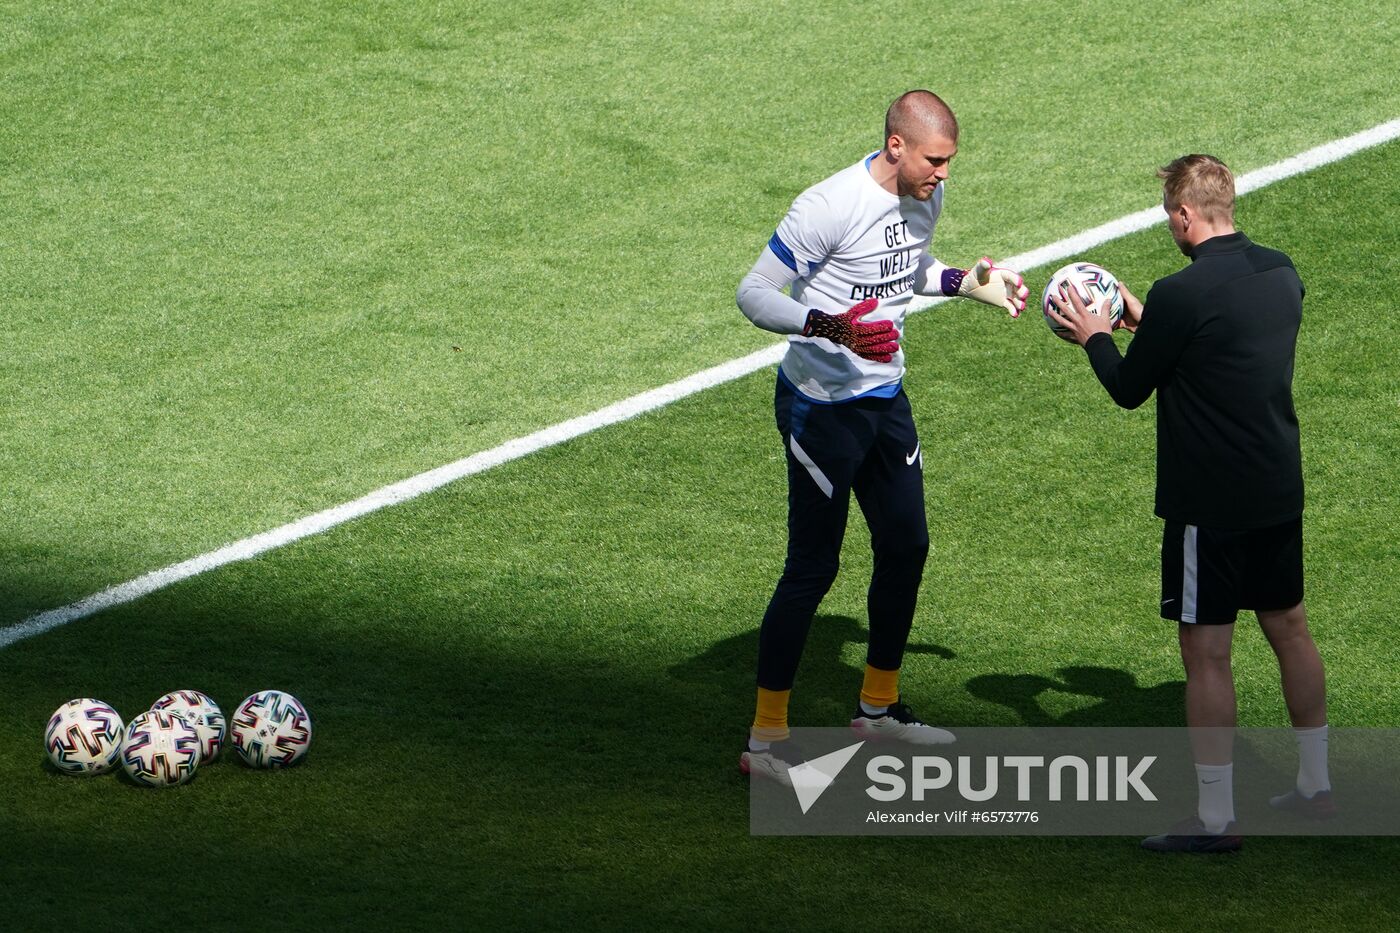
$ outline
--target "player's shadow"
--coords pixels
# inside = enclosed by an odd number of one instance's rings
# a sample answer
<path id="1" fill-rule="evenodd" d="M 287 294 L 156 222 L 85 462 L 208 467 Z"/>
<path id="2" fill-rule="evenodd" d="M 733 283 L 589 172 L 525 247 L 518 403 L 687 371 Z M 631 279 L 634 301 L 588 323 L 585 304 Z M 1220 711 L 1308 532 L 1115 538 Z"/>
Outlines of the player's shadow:
<path id="1" fill-rule="evenodd" d="M 841 615 L 819 615 L 814 618 L 803 653 L 798 674 L 800 689 L 793 695 L 805 705 L 826 706 L 833 703 L 843 710 L 853 702 L 863 674 L 863 654 L 851 653 L 855 660 L 848 660 L 847 647 L 853 645 L 864 647 L 868 640 L 868 629 L 855 619 Z M 758 648 L 758 630 L 757 626 L 750 630 L 719 641 L 699 655 L 668 668 L 671 676 L 684 683 L 710 685 L 724 702 L 735 700 L 742 709 L 742 717 L 751 714 Z M 934 655 L 946 660 L 956 657 L 952 649 L 934 644 L 910 643 L 905 655 Z"/>
<path id="2" fill-rule="evenodd" d="M 1091 666 L 1071 666 L 1058 669 L 1055 678 L 1032 674 L 990 674 L 977 676 L 968 681 L 967 690 L 974 697 L 1006 707 L 1018 715 L 1022 724 L 1029 726 L 1093 726 L 1110 727 L 1183 725 L 1185 681 L 1170 681 L 1150 687 L 1138 686 L 1135 675 L 1125 670 Z M 1053 692 L 1098 700 L 1057 715 L 1047 710 L 1043 701 Z"/>

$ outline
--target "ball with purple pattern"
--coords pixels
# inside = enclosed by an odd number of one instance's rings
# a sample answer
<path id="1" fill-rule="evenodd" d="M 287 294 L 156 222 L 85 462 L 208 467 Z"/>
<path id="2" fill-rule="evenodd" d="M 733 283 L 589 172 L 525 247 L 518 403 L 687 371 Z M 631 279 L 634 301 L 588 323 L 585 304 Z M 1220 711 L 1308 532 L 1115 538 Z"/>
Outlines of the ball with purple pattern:
<path id="1" fill-rule="evenodd" d="M 230 718 L 230 738 L 232 746 L 246 764 L 255 767 L 278 768 L 293 765 L 302 759 L 310 745 L 312 734 L 311 719 L 304 706 L 290 694 L 273 689 L 253 694 L 243 701 Z"/>
<path id="2" fill-rule="evenodd" d="M 172 712 L 189 722 L 195 729 L 200 738 L 201 764 L 209 764 L 217 759 L 224 744 L 226 732 L 226 720 L 219 707 L 210 697 L 196 690 L 177 690 L 163 696 L 152 705 L 151 709 Z"/>
<path id="3" fill-rule="evenodd" d="M 128 725 L 121 753 L 122 764 L 127 775 L 138 784 L 150 787 L 166 787 L 184 784 L 193 777 L 200 761 L 200 740 L 194 726 L 172 711 L 150 710 L 138 716 Z"/>
<path id="4" fill-rule="evenodd" d="M 1042 308 L 1047 325 L 1058 336 L 1068 341 L 1073 341 L 1073 336 L 1049 316 L 1052 295 L 1060 294 L 1062 289 L 1073 289 L 1091 314 L 1097 316 L 1101 313 L 1106 298 L 1108 302 L 1108 317 L 1111 325 L 1117 325 L 1124 313 L 1124 301 L 1118 281 L 1112 273 L 1102 267 L 1092 263 L 1077 262 L 1064 266 L 1055 272 L 1047 284 L 1042 297 Z"/>
<path id="5" fill-rule="evenodd" d="M 112 770 L 118 762 L 124 733 L 124 724 L 115 709 L 105 702 L 89 698 L 72 699 L 59 707 L 50 718 L 45 735 L 45 747 L 50 761 L 61 772 L 73 775 L 96 775 Z"/>

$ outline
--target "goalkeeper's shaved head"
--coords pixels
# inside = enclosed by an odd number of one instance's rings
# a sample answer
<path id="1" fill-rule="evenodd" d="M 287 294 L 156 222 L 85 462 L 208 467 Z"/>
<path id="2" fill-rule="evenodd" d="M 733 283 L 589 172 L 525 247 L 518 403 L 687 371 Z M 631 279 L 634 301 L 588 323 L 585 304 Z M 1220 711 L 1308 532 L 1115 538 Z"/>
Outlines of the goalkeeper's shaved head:
<path id="1" fill-rule="evenodd" d="M 935 136 L 940 136 L 956 142 L 958 137 L 958 123 L 950 107 L 937 95 L 927 90 L 918 89 L 909 91 L 899 97 L 890 105 L 885 118 L 885 138 L 886 144 L 892 135 L 898 135 L 908 143 L 916 143 Z"/>

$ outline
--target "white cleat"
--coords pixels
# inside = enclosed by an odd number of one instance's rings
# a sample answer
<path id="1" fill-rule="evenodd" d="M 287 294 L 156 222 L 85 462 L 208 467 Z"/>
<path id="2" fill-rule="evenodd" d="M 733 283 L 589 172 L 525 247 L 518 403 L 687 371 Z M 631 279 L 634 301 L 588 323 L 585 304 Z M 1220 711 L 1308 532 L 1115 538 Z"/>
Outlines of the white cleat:
<path id="1" fill-rule="evenodd" d="M 856 716 L 851 720 L 851 730 L 864 739 L 874 741 L 893 741 L 916 745 L 941 745 L 955 742 L 955 735 L 947 730 L 927 725 L 919 720 L 905 703 L 896 702 L 890 706 L 885 714 L 874 716 L 863 713 L 858 707 Z"/>
<path id="2" fill-rule="evenodd" d="M 745 775 L 773 781 L 785 787 L 793 787 L 788 771 L 805 760 L 805 756 L 789 741 L 773 742 L 767 750 L 759 751 L 744 750 L 740 758 L 740 771 Z"/>

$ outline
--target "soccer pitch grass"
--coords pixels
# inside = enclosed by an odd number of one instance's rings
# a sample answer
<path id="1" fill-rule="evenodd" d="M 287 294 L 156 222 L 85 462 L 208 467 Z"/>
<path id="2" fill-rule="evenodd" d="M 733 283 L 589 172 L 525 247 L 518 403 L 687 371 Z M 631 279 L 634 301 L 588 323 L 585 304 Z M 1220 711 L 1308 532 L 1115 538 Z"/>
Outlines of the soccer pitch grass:
<path id="1" fill-rule="evenodd" d="M 1105 62 L 1056 27 L 1055 13 L 972 5 L 958 12 L 987 32 L 975 50 L 952 44 L 923 70 L 890 74 L 867 63 L 930 58 L 898 7 L 862 6 L 868 30 L 831 10 L 770 9 L 649 7 L 610 13 L 560 5 L 375 17 L 333 6 L 297 17 L 253 4 L 222 12 L 94 6 L 66 21 L 26 12 L 0 42 L 16 92 L 0 102 L 6 290 L 23 310 L 2 320 L 6 498 L 2 623 L 763 345 L 729 302 L 733 286 L 795 191 L 853 159 L 893 93 L 920 82 L 946 92 L 964 118 L 964 150 L 934 251 L 953 260 L 1027 248 L 1144 205 L 1155 193 L 1149 169 L 1186 148 L 1218 151 L 1242 171 L 1400 113 L 1394 77 L 1377 65 L 1397 31 L 1367 7 L 1155 6 L 1156 26 L 1125 5 L 1103 7 Z M 1400 920 L 1394 839 L 1252 839 L 1239 859 L 1169 859 L 1138 852 L 1132 839 L 751 839 L 736 759 L 751 711 L 755 627 L 781 562 L 785 476 L 767 371 L 0 652 L 0 927 L 27 930 L 161 918 L 202 926 L 459 928 L 465 921 L 546 927 L 753 926 L 1101 929 L 1186 927 L 1394 929 Z M 1178 723 L 1181 677 L 1171 628 L 1155 618 L 1157 523 L 1151 516 L 1152 412 L 1114 410 L 1082 359 L 1031 315 L 1017 322 L 953 303 L 910 319 L 908 387 L 923 438 L 933 545 L 905 679 L 907 698 L 939 725 Z M 1308 600 L 1330 676 L 1332 721 L 1348 726 L 1400 724 L 1394 640 L 1400 441 L 1390 310 L 1400 303 L 1395 143 L 1244 198 L 1241 229 L 1292 254 L 1309 288 L 1295 381 L 1308 483 Z M 317 738 L 305 767 L 263 775 L 225 760 L 168 794 L 43 771 L 40 732 L 50 711 L 69 696 L 101 696 L 129 718 L 175 687 L 204 689 L 225 707 L 263 686 L 295 692 L 316 718 Z M 854 513 L 842 573 L 813 630 L 792 704 L 795 724 L 843 722 L 858 687 L 869 549 Z M 1239 626 L 1236 666 L 1244 725 L 1283 723 L 1271 657 L 1256 631 Z M 1138 291 L 1182 262 L 1161 228 L 1092 251 Z M 1183 42 L 1207 62 L 1190 84 L 1154 61 Z M 1341 56 L 1330 29 L 1346 19 L 1369 24 Z M 551 131 L 525 167 L 508 160 L 535 137 L 529 114 Z M 773 158 L 773 128 L 812 145 Z M 1058 685 L 1031 701 L 1021 688 L 1036 677 Z M 1075 109 L 1087 86 L 1112 106 Z"/>
<path id="2" fill-rule="evenodd" d="M 501 6 L 243 2 L 204 9 L 169 3 L 12 4 L 3 15 L 0 54 L 7 80 L 0 102 L 0 286 L 11 308 L 0 320 L 0 381 L 0 470 L 7 480 L 6 532 L 0 539 L 1 625 L 748 352 L 772 340 L 737 317 L 729 296 L 796 192 L 877 145 L 883 107 L 908 86 L 932 85 L 958 109 L 964 129 L 935 250 L 951 263 L 1024 250 L 1149 205 L 1157 196 L 1151 169 L 1189 148 L 1218 153 L 1241 173 L 1400 114 L 1400 84 L 1389 64 L 1400 26 L 1371 3 L 1256 2 L 1044 5 L 969 3 L 921 22 L 907 6 L 648 2 L 616 6 L 549 1 Z"/>
<path id="3" fill-rule="evenodd" d="M 7 790 L 0 880 L 18 930 L 136 915 L 155 896 L 178 921 L 243 923 L 254 891 L 289 925 L 455 926 L 464 918 L 545 926 L 745 926 L 764 903 L 795 925 L 849 928 L 917 919 L 949 927 L 1181 928 L 1209 909 L 1215 923 L 1238 928 L 1392 928 L 1400 920 L 1395 839 L 1250 839 L 1241 858 L 1166 858 L 1139 851 L 1132 839 L 750 839 L 745 786 L 734 767 L 750 711 L 755 626 L 780 561 L 784 470 L 769 410 L 772 374 L 765 371 L 247 563 L 232 566 L 0 652 L 0 778 Z M 925 443 L 934 547 L 904 681 L 909 698 L 950 726 L 1061 722 L 1107 725 L 1177 724 L 1182 686 L 1170 628 L 1154 618 L 1156 523 L 1150 516 L 1152 414 L 1113 410 L 1077 349 L 1059 343 L 1034 317 L 1014 323 L 968 306 L 948 305 L 910 319 L 910 390 Z M 1311 285 L 1296 377 L 1309 485 L 1309 602 L 1329 671 L 1334 723 L 1393 726 L 1400 718 L 1388 606 L 1397 605 L 1394 462 L 1400 451 L 1391 368 L 1396 344 L 1381 309 L 1398 302 L 1395 231 L 1400 220 L 1386 177 L 1400 147 L 1396 143 L 1245 198 L 1239 220 L 1259 241 L 1288 246 Z M 260 774 L 223 761 L 177 792 L 140 792 L 112 779 L 75 780 L 44 773 L 38 736 L 48 711 L 70 695 L 100 695 L 129 717 L 167 689 L 196 685 L 228 706 L 255 688 L 277 685 L 301 696 L 315 716 L 319 736 L 303 768 Z M 845 568 L 814 629 L 792 704 L 797 724 L 842 722 L 858 684 L 867 552 L 858 518 L 849 533 Z M 1242 724 L 1283 722 L 1271 659 L 1258 634 L 1243 624 L 1236 645 Z M 1153 228 L 1090 255 L 1139 285 L 1180 265 L 1165 231 Z M 1016 688 L 1034 677 L 1061 684 L 1037 702 Z M 184 898 L 178 888 L 195 872 L 220 881 Z"/>

